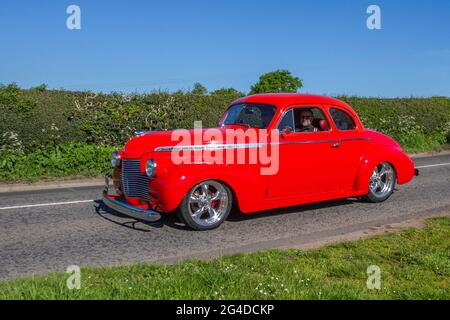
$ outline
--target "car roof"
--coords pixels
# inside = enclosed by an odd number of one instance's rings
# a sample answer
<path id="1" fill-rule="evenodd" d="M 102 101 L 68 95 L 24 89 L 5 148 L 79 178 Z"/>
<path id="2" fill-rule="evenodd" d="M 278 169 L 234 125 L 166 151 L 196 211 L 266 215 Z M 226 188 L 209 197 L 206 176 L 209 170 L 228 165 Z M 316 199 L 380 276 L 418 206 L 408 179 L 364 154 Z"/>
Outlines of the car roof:
<path id="1" fill-rule="evenodd" d="M 354 112 L 354 110 L 346 103 L 338 99 L 325 96 L 316 95 L 308 94 L 286 93 L 272 93 L 268 94 L 259 94 L 247 96 L 236 100 L 231 104 L 242 103 L 252 103 L 271 104 L 279 108 L 283 107 L 287 105 L 311 103 L 320 104 L 329 104 L 343 107 L 350 110 Z"/>
<path id="2" fill-rule="evenodd" d="M 324 104 L 339 107 L 346 111 L 354 117 L 354 119 L 357 123 L 358 128 L 363 129 L 363 125 L 359 117 L 353 108 L 345 102 L 335 98 L 324 96 L 308 94 L 286 93 L 272 93 L 268 94 L 259 94 L 243 97 L 234 101 L 231 105 L 242 103 L 246 103 L 269 104 L 274 106 L 277 108 L 277 112 L 282 111 L 285 107 L 308 104 Z"/>

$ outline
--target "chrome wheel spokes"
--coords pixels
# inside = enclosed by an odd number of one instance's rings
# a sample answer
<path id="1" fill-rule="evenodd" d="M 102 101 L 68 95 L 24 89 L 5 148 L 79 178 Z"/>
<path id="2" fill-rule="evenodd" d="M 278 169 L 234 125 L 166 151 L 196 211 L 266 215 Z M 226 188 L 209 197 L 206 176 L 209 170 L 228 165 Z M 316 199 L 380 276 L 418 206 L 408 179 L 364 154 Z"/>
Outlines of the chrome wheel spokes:
<path id="1" fill-rule="evenodd" d="M 217 191 L 215 195 L 211 198 L 212 201 L 219 200 L 222 194 L 220 191 Z"/>
<path id="2" fill-rule="evenodd" d="M 188 204 L 190 213 L 195 222 L 203 226 L 209 226 L 214 224 L 221 220 L 228 208 L 228 198 L 227 191 L 221 183 L 214 181 L 207 181 L 199 184 L 192 189 L 189 198 L 189 202 Z"/>
<path id="3" fill-rule="evenodd" d="M 394 182 L 394 172 L 392 166 L 388 163 L 382 163 L 375 167 L 370 179 L 370 184 L 369 186 L 373 194 L 378 197 L 383 197 L 391 192 L 393 188 Z"/>
<path id="4" fill-rule="evenodd" d="M 200 203 L 200 198 L 196 195 L 191 195 L 190 198 L 190 203 L 196 203 L 196 204 Z"/>

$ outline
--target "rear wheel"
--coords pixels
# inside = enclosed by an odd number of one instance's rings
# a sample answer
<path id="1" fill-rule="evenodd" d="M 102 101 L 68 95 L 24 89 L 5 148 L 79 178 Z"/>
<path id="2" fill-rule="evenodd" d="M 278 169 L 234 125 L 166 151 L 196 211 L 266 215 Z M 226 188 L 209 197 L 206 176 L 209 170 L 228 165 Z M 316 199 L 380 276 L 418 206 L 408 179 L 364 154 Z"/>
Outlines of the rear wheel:
<path id="1" fill-rule="evenodd" d="M 396 181 L 396 174 L 394 169 L 391 164 L 385 162 L 381 163 L 375 167 L 370 178 L 369 186 L 369 190 L 368 194 L 364 197 L 367 201 L 372 202 L 382 202 L 388 199 L 391 195 L 395 187 Z"/>
<path id="2" fill-rule="evenodd" d="M 225 220 L 231 211 L 232 203 L 232 195 L 228 187 L 223 183 L 213 180 L 208 180 L 200 183 L 195 186 L 186 194 L 177 210 L 178 217 L 188 226 L 195 230 L 208 230 L 216 228 Z"/>

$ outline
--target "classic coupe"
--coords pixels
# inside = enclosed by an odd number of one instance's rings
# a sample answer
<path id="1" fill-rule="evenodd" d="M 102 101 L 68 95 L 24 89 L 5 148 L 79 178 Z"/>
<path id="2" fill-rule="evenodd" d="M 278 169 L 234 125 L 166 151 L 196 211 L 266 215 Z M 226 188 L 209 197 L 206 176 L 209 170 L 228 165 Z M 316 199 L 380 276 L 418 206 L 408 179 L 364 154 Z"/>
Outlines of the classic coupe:
<path id="1" fill-rule="evenodd" d="M 106 206 L 127 216 L 146 221 L 158 221 L 162 214 L 174 212 L 185 225 L 196 230 L 206 230 L 216 228 L 226 219 L 233 207 L 245 214 L 266 210 L 342 198 L 357 197 L 370 202 L 382 202 L 390 197 L 396 185 L 408 183 L 419 173 L 411 159 L 393 139 L 381 133 L 364 128 L 357 114 L 347 103 L 331 97 L 300 94 L 258 94 L 235 100 L 225 111 L 216 128 L 166 131 L 139 132 L 127 142 L 123 150 L 114 151 L 112 155 L 113 175 L 107 179 L 102 201 Z"/>

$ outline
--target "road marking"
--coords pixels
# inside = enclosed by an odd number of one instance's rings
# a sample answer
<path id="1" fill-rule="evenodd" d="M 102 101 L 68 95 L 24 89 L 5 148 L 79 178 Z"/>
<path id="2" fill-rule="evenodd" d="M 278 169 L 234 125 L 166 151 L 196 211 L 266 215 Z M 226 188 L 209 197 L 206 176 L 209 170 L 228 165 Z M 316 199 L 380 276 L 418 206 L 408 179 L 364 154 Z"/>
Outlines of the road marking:
<path id="1" fill-rule="evenodd" d="M 427 168 L 442 166 L 445 166 L 450 165 L 450 163 L 443 163 L 441 164 L 437 164 L 429 165 L 415 167 L 418 169 Z"/>
<path id="2" fill-rule="evenodd" d="M 14 206 L 4 207 L 0 207 L 0 210 L 16 209 L 23 208 L 39 207 L 44 206 L 54 206 L 71 204 L 83 203 L 92 202 L 95 200 L 79 200 L 77 201 L 60 202 L 50 203 L 37 204 L 27 205 Z"/>

